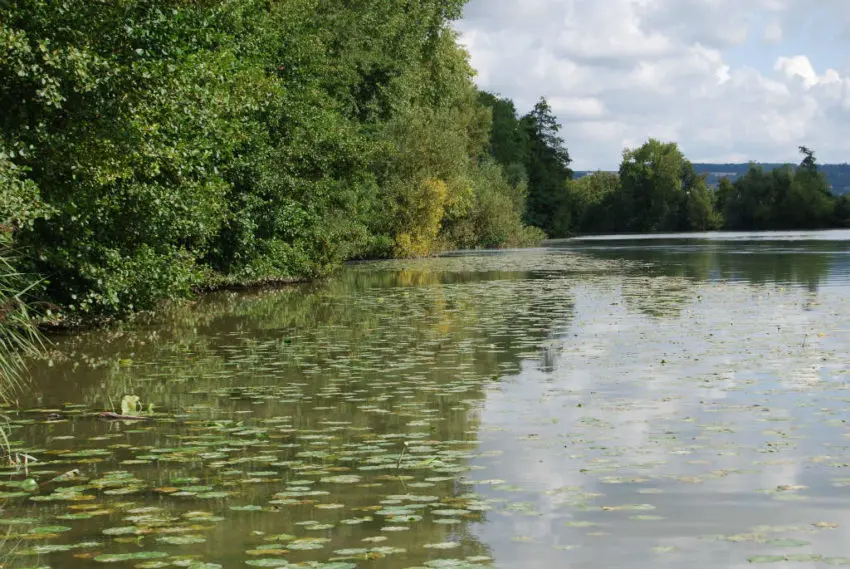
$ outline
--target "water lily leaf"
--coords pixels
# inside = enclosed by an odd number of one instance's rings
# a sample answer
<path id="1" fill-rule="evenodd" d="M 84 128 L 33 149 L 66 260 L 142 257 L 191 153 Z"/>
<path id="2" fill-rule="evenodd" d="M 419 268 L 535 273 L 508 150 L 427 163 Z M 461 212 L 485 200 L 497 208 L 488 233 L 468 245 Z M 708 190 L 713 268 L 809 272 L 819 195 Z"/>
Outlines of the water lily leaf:
<path id="1" fill-rule="evenodd" d="M 207 541 L 205 537 L 198 535 L 169 535 L 165 536 L 157 537 L 157 542 L 173 545 L 185 545 L 203 543 Z"/>
<path id="2" fill-rule="evenodd" d="M 246 565 L 257 567 L 285 567 L 290 565 L 287 559 L 279 558 L 264 558 L 262 559 L 254 559 L 245 561 Z"/>
<path id="3" fill-rule="evenodd" d="M 94 558 L 95 561 L 103 563 L 113 563 L 125 561 L 140 560 L 153 559 L 167 557 L 167 553 L 152 551 L 140 551 L 140 552 L 117 554 L 103 554 Z"/>
<path id="4" fill-rule="evenodd" d="M 354 484 L 358 483 L 362 481 L 362 477 L 355 475 L 336 475 L 338 476 L 324 477 L 320 479 L 321 482 L 337 484 Z"/>
<path id="5" fill-rule="evenodd" d="M 764 541 L 764 543 L 778 547 L 802 547 L 811 545 L 811 543 L 803 540 L 793 539 L 772 539 Z"/>
<path id="6" fill-rule="evenodd" d="M 54 534 L 66 532 L 71 530 L 73 528 L 66 526 L 57 526 L 42 526 L 30 529 L 27 533 L 34 534 Z"/>

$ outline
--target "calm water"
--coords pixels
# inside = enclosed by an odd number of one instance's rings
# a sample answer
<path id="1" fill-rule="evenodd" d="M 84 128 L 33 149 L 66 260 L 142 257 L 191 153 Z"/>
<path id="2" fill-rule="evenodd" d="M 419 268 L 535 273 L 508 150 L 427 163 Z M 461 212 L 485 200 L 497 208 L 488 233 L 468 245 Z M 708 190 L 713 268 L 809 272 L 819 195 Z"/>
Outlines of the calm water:
<path id="1" fill-rule="evenodd" d="M 122 329 L 56 338 L 51 361 L 33 367 L 33 385 L 20 398 L 20 411 L 7 410 L 15 449 L 38 460 L 6 469 L 0 481 L 0 566 L 80 569 L 94 567 L 314 567 L 322 569 L 682 567 L 744 567 L 756 562 L 796 568 L 850 565 L 850 441 L 846 409 L 850 400 L 850 233 L 815 233 L 605 239 L 559 242 L 538 250 L 459 254 L 431 260 L 356 264 L 325 285 L 264 292 L 217 294 Z M 118 410 L 124 395 L 137 395 L 156 418 L 147 422 L 106 422 L 95 417 L 100 410 Z"/>

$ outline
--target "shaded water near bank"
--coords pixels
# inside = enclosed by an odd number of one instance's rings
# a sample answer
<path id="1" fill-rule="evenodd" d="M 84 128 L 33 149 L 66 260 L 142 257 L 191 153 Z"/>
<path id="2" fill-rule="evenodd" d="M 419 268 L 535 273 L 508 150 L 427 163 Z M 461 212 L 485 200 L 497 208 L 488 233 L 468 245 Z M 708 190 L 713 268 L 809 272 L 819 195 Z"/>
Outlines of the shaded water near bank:
<path id="1" fill-rule="evenodd" d="M 850 400 L 850 233 L 829 232 L 590 239 L 559 242 L 538 250 L 453 254 L 440 259 L 355 264 L 330 283 L 275 291 L 215 294 L 125 328 L 56 338 L 52 361 L 34 365 L 32 387 L 20 397 L 21 411 L 7 410 L 17 455 L 38 460 L 4 470 L 0 485 L 0 563 L 8 568 L 177 567 L 461 568 L 494 567 L 744 567 L 756 562 L 797 568 L 850 564 L 850 443 L 846 409 Z M 93 413 L 118 407 L 128 393 L 153 406 L 153 422 L 103 422 Z"/>

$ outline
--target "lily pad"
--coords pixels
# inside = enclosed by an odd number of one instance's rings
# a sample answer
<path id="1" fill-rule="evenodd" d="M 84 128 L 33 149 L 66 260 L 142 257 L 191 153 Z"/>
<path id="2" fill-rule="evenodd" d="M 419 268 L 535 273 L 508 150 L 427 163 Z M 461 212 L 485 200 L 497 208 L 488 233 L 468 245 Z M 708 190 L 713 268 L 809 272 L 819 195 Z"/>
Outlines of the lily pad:
<path id="1" fill-rule="evenodd" d="M 167 553 L 152 551 L 141 551 L 139 552 L 116 554 L 106 554 L 98 555 L 94 560 L 101 563 L 114 563 L 126 561 L 141 560 L 154 559 L 168 557 Z"/>

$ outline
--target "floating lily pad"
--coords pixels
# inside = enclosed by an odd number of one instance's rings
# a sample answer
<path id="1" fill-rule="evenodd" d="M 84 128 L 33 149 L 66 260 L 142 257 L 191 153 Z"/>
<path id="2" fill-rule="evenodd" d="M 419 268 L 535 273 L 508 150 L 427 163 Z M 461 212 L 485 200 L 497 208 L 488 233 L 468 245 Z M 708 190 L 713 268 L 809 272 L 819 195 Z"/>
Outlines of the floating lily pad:
<path id="1" fill-rule="evenodd" d="M 749 563 L 757 564 L 772 563 L 778 563 L 787 561 L 787 558 L 784 556 L 770 555 L 760 555 L 748 558 Z"/>
<path id="2" fill-rule="evenodd" d="M 62 526 L 57 525 L 53 526 L 41 526 L 33 528 L 28 530 L 28 533 L 33 534 L 54 534 L 63 533 L 71 530 L 73 528 L 66 526 Z"/>
<path id="3" fill-rule="evenodd" d="M 95 561 L 103 563 L 113 563 L 127 561 L 153 559 L 168 557 L 167 553 L 152 551 L 140 551 L 140 552 L 117 554 L 103 554 L 95 557 Z"/>
<path id="4" fill-rule="evenodd" d="M 205 537 L 198 535 L 168 535 L 156 538 L 158 542 L 173 545 L 185 545 L 203 543 L 207 541 Z"/>
<path id="5" fill-rule="evenodd" d="M 289 565 L 289 561 L 283 558 L 264 558 L 260 559 L 252 559 L 245 561 L 246 565 L 257 567 L 268 567 L 272 568 L 277 567 L 285 567 Z"/>

